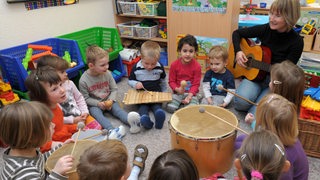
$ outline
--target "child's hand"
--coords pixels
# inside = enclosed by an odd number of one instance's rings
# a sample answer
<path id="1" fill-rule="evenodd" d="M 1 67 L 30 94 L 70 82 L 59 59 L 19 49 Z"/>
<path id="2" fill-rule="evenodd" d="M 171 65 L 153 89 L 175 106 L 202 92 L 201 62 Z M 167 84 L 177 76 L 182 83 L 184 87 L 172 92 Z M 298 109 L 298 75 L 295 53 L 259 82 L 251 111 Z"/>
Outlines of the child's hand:
<path id="1" fill-rule="evenodd" d="M 82 116 L 80 117 L 83 117 L 85 119 L 90 115 L 88 113 L 84 113 L 80 115 Z"/>
<path id="2" fill-rule="evenodd" d="M 98 105 L 99 108 L 103 110 L 106 110 L 107 109 L 104 102 L 99 102 Z"/>
<path id="3" fill-rule="evenodd" d="M 180 87 L 178 88 L 176 88 L 175 91 L 179 94 L 184 94 L 185 91 L 184 88 Z"/>
<path id="4" fill-rule="evenodd" d="M 82 116 L 77 116 L 75 117 L 73 122 L 75 123 L 73 124 L 76 124 L 80 122 L 85 122 L 86 118 L 87 117 L 85 117 L 81 115 Z"/>
<path id="5" fill-rule="evenodd" d="M 221 104 L 218 106 L 225 108 L 227 105 L 225 102 Z"/>
<path id="6" fill-rule="evenodd" d="M 62 142 L 56 141 L 52 141 L 51 148 L 51 149 L 55 149 L 53 148 L 59 145 L 64 143 Z"/>
<path id="7" fill-rule="evenodd" d="M 192 98 L 192 96 L 190 97 L 191 96 L 187 96 L 183 101 L 182 99 L 182 103 L 185 104 L 189 104 Z"/>
<path id="8" fill-rule="evenodd" d="M 143 89 L 144 87 L 142 83 L 140 82 L 138 82 L 135 87 L 137 89 Z"/>
<path id="9" fill-rule="evenodd" d="M 71 155 L 67 155 L 62 157 L 56 162 L 56 164 L 53 170 L 51 170 L 61 175 L 65 176 L 67 173 L 68 172 L 72 169 L 74 159 Z"/>
<path id="10" fill-rule="evenodd" d="M 206 98 L 209 105 L 213 105 L 213 102 L 211 97 L 207 97 L 209 98 Z"/>

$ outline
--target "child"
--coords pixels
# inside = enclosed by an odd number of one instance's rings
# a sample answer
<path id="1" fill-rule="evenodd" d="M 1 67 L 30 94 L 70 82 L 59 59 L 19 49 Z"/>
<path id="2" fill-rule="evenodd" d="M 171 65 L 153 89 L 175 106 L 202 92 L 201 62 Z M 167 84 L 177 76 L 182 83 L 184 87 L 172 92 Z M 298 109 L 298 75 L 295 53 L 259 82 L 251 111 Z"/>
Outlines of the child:
<path id="1" fill-rule="evenodd" d="M 169 74 L 169 85 L 173 92 L 173 100 L 167 106 L 167 110 L 172 113 L 178 109 L 181 104 L 188 105 L 198 105 L 199 103 L 198 95 L 201 78 L 201 67 L 195 58 L 196 53 L 198 50 L 198 46 L 197 41 L 194 36 L 190 35 L 186 35 L 186 36 L 180 39 L 178 43 L 178 47 L 177 49 L 181 57 L 179 58 L 171 64 Z M 184 82 L 186 82 L 186 87 L 184 83 Z"/>
<path id="2" fill-rule="evenodd" d="M 130 112 L 129 114 L 122 109 L 116 101 L 117 93 L 117 86 L 115 81 L 112 75 L 108 70 L 109 64 L 109 57 L 108 52 L 97 46 L 93 45 L 88 47 L 86 51 L 86 56 L 88 64 L 89 69 L 84 72 L 80 79 L 79 84 L 79 88 L 81 93 L 82 93 L 89 108 L 90 113 L 100 124 L 104 129 L 110 130 L 110 137 L 115 137 L 121 140 L 125 133 L 125 129 L 122 125 L 118 128 L 114 128 L 108 118 L 103 115 L 105 111 L 109 112 L 116 117 L 120 119 L 120 121 L 127 125 L 130 125 L 130 133 L 136 133 L 140 132 L 140 128 L 138 125 L 140 122 L 140 115 L 135 112 Z"/>
<path id="3" fill-rule="evenodd" d="M 49 150 L 59 144 L 66 141 L 66 140 L 71 138 L 72 134 L 77 131 L 77 124 L 64 124 L 63 119 L 63 113 L 59 105 L 61 103 L 66 100 L 66 92 L 62 86 L 62 82 L 59 75 L 54 68 L 48 66 L 44 66 L 36 69 L 37 70 L 32 71 L 25 81 L 25 85 L 29 91 L 29 96 L 31 100 L 35 101 L 39 101 L 47 105 L 51 110 L 53 114 L 52 122 L 55 124 L 54 133 L 52 137 L 52 141 L 47 142 L 46 144 L 41 147 L 41 151 L 44 152 Z"/>
<path id="4" fill-rule="evenodd" d="M 59 57 L 55 56 L 48 55 L 42 57 L 37 60 L 37 67 L 50 66 L 56 69 L 62 81 L 62 84 L 66 92 L 67 97 L 66 101 L 60 104 L 61 107 L 64 114 L 64 124 L 76 124 L 79 122 L 84 122 L 86 125 L 85 129 L 101 129 L 101 125 L 95 120 L 94 120 L 92 116 L 89 116 L 89 112 L 85 101 L 83 95 L 79 91 L 73 81 L 69 81 L 66 71 L 69 67 L 69 65 L 67 61 Z"/>
<path id="5" fill-rule="evenodd" d="M 150 91 L 163 92 L 167 89 L 165 80 L 166 74 L 163 66 L 158 61 L 160 57 L 160 47 L 158 43 L 151 41 L 147 41 L 142 44 L 141 49 L 141 59 L 132 69 L 128 82 L 130 86 L 136 89 L 140 89 Z M 151 129 L 154 124 L 150 119 L 149 114 L 149 109 L 154 113 L 155 121 L 155 129 L 162 129 L 164 121 L 165 121 L 166 115 L 162 108 L 162 103 L 151 103 L 149 104 L 139 104 L 139 113 L 141 117 L 140 121 L 142 126 L 147 129 Z"/>
<path id="6" fill-rule="evenodd" d="M 73 157 L 70 155 L 62 156 L 57 162 L 51 173 L 47 174 L 44 167 L 48 157 L 52 154 L 53 150 L 42 154 L 39 152 L 38 148 L 50 140 L 53 132 L 54 125 L 51 121 L 53 116 L 52 113 L 48 107 L 42 103 L 34 101 L 35 102 L 19 102 L 4 106 L 0 113 L 0 136 L 2 141 L 10 147 L 3 152 L 3 158 L 2 169 L 0 175 L 0 179 L 67 179 L 67 172 L 72 169 L 73 161 Z"/>
<path id="7" fill-rule="evenodd" d="M 231 101 L 233 97 L 231 93 L 218 89 L 217 86 L 220 85 L 232 92 L 235 92 L 235 88 L 234 77 L 230 71 L 226 67 L 228 59 L 228 52 L 226 48 L 222 46 L 213 46 L 209 51 L 208 55 L 210 62 L 210 70 L 207 71 L 203 79 L 203 90 L 205 98 L 204 98 L 202 103 L 207 104 L 211 104 L 218 105 L 222 107 L 226 107 Z"/>
<path id="8" fill-rule="evenodd" d="M 199 176 L 197 168 L 190 156 L 182 149 L 175 149 L 165 152 L 156 158 L 150 170 L 148 180 L 199 180 Z"/>
<path id="9" fill-rule="evenodd" d="M 290 61 L 287 60 L 280 63 L 274 64 L 271 69 L 270 76 L 271 79 L 269 85 L 270 91 L 274 93 L 278 94 L 284 97 L 295 104 L 297 109 L 297 112 L 299 112 L 301 102 L 303 97 L 305 81 L 305 78 L 303 70 L 298 66 L 294 64 Z M 250 113 L 248 113 L 246 120 L 246 122 L 251 123 L 251 127 L 254 129 L 256 122 L 254 119 L 254 115 Z"/>
<path id="10" fill-rule="evenodd" d="M 285 98 L 277 94 L 269 94 L 262 99 L 259 103 L 256 114 L 257 122 L 256 131 L 260 125 L 262 129 L 269 130 L 273 132 L 278 135 L 285 148 L 287 159 L 291 162 L 291 167 L 289 171 L 281 176 L 281 179 L 285 180 L 290 179 L 303 180 L 307 180 L 309 171 L 307 158 L 302 146 L 298 138 L 298 117 L 295 104 L 289 101 Z"/>
<path id="11" fill-rule="evenodd" d="M 289 170 L 290 166 L 290 162 L 286 160 L 285 153 L 283 145 L 280 140 L 275 134 L 270 131 L 262 130 L 251 133 L 246 139 L 245 139 L 239 151 L 238 151 L 240 159 L 238 157 L 234 163 L 236 168 L 238 172 L 243 172 L 247 180 L 276 180 L 280 178 L 281 173 Z"/>
<path id="12" fill-rule="evenodd" d="M 77 166 L 77 171 L 80 180 L 102 179 L 117 180 L 127 179 L 132 180 L 138 180 L 138 176 L 134 179 L 130 179 L 129 175 L 130 175 L 131 168 L 128 159 L 128 154 L 127 149 L 124 144 L 120 141 L 114 140 L 106 140 L 98 143 L 88 148 L 81 156 L 79 162 Z M 145 158 L 143 162 L 144 164 Z"/>

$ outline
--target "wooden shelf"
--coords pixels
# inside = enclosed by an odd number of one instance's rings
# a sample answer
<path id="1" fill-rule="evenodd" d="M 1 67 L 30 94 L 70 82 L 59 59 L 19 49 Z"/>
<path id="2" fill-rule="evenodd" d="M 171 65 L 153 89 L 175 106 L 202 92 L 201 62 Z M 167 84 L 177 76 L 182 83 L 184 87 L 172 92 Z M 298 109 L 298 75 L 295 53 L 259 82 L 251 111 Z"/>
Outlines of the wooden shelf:
<path id="1" fill-rule="evenodd" d="M 141 18 L 156 19 L 167 19 L 167 17 L 165 16 L 148 16 L 134 15 L 130 15 L 120 14 L 116 14 L 116 16 L 126 17 L 137 18 Z"/>
<path id="2" fill-rule="evenodd" d="M 167 39 L 165 39 L 157 37 L 151 38 L 147 38 L 133 37 L 123 36 L 119 36 L 122 38 L 130 39 L 139 40 L 149 40 L 158 42 L 167 43 Z"/>

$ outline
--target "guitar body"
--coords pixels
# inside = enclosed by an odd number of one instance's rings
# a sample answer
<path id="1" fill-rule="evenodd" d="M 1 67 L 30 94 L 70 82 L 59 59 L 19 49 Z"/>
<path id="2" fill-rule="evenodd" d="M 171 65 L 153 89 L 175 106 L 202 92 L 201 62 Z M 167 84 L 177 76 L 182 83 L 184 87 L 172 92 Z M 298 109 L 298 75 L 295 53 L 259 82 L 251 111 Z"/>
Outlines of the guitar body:
<path id="1" fill-rule="evenodd" d="M 235 57 L 233 44 L 230 46 L 229 51 L 229 61 L 227 65 L 227 67 L 233 74 L 235 78 L 238 78 L 243 76 L 247 78 L 249 80 L 258 80 L 256 81 L 262 80 L 266 76 L 267 72 L 270 72 L 271 62 L 271 52 L 269 48 L 268 47 L 256 45 L 252 46 L 248 42 L 249 40 L 242 38 L 240 44 L 241 49 L 244 53 L 246 56 L 248 60 L 247 64 L 247 68 L 245 68 L 239 65 L 235 62 Z"/>

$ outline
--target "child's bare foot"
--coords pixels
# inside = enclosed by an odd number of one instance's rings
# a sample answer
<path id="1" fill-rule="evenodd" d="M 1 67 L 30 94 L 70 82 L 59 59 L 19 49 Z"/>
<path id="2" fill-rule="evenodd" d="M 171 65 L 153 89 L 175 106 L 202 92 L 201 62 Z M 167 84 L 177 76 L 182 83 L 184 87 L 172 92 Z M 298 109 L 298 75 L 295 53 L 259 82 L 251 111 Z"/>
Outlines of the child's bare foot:
<path id="1" fill-rule="evenodd" d="M 251 113 L 247 113 L 246 118 L 245 116 L 245 121 L 246 123 L 251 124 L 254 120 L 254 115 Z"/>

